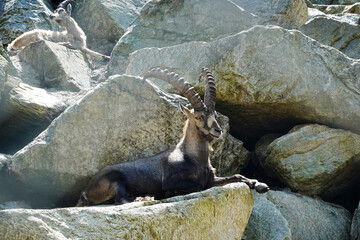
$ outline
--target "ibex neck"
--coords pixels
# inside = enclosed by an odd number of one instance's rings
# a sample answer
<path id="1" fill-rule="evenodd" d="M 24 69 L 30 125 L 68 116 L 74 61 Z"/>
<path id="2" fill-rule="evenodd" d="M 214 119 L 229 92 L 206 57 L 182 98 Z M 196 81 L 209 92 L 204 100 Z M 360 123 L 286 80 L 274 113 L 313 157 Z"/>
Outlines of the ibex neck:
<path id="1" fill-rule="evenodd" d="M 74 19 L 70 18 L 66 19 L 68 20 L 62 22 L 61 25 L 61 26 L 65 28 L 67 32 L 73 35 L 78 35 L 79 37 L 83 35 L 85 35 L 81 28 L 78 25 L 75 21 Z"/>
<path id="2" fill-rule="evenodd" d="M 190 123 L 188 119 L 185 125 L 184 130 L 184 135 L 180 143 L 179 144 L 182 149 L 183 149 L 185 154 L 186 154 L 194 160 L 200 162 L 198 163 L 206 164 L 208 163 L 209 153 L 209 143 L 205 138 L 199 131 L 195 125 Z"/>

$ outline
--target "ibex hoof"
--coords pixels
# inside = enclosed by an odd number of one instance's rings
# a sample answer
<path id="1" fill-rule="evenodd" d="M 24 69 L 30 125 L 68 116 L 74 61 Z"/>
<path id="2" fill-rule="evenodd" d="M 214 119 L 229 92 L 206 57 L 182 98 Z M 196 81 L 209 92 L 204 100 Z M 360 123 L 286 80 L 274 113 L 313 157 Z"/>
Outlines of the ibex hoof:
<path id="1" fill-rule="evenodd" d="M 269 189 L 269 188 L 265 183 L 257 182 L 254 187 L 256 191 L 256 192 L 260 193 L 264 193 L 270 190 Z"/>

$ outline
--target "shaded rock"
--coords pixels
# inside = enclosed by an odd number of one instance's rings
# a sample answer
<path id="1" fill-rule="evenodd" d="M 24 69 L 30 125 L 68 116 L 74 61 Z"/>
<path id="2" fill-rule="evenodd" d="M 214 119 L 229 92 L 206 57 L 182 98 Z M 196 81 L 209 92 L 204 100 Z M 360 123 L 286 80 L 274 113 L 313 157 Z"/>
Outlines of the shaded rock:
<path id="1" fill-rule="evenodd" d="M 19 85 L 11 90 L 6 98 L 0 111 L 0 115 L 2 120 L 0 123 L 0 152 L 9 154 L 13 154 L 18 150 L 25 146 L 28 143 L 50 124 L 51 121 L 66 109 L 67 105 L 60 99 L 50 94 L 43 89 L 32 87 L 26 84 L 20 83 Z"/>
<path id="2" fill-rule="evenodd" d="M 12 201 L 8 202 L 3 203 L 5 204 L 0 204 L 0 210 L 9 209 L 31 209 L 31 206 L 24 202 L 18 201 Z"/>
<path id="3" fill-rule="evenodd" d="M 177 108 L 178 102 L 185 100 L 178 96 L 163 92 L 157 87 L 142 79 L 128 76 L 115 76 L 87 93 L 81 100 L 69 108 L 61 115 L 40 135 L 32 142 L 13 156 L 11 168 L 23 174 L 29 186 L 36 195 L 35 207 L 45 207 L 69 205 L 75 205 L 80 191 L 87 185 L 89 178 L 104 166 L 153 155 L 174 146 L 181 139 L 185 117 Z"/>
<path id="4" fill-rule="evenodd" d="M 83 53 L 77 50 L 71 50 L 54 42 L 44 41 L 38 41 L 27 46 L 22 50 L 19 53 L 20 60 L 25 62 L 33 67 L 37 70 L 39 75 L 38 78 L 42 87 L 53 88 L 59 90 L 64 90 L 77 91 L 88 88 L 91 86 L 90 70 L 87 64 Z"/>
<path id="5" fill-rule="evenodd" d="M 360 87 L 358 79 L 360 78 L 360 63 L 347 57 L 335 49 L 324 46 L 295 30 L 289 31 L 278 27 L 268 26 L 258 26 L 247 31 L 209 43 L 197 42 L 162 48 L 150 48 L 138 50 L 130 55 L 126 73 L 132 75 L 141 76 L 152 67 L 161 67 L 174 70 L 190 82 L 197 85 L 197 89 L 201 92 L 203 87 L 198 81 L 199 69 L 203 66 L 208 66 L 213 73 L 216 80 L 217 90 L 217 109 L 227 116 L 232 120 L 231 130 L 233 135 L 245 142 L 254 141 L 269 132 L 280 132 L 287 131 L 293 126 L 302 122 L 315 122 L 347 129 L 360 133 L 360 126 L 358 122 L 360 115 Z M 163 83 L 155 82 L 166 88 Z"/>
<path id="6" fill-rule="evenodd" d="M 268 147 L 273 141 L 281 136 L 282 136 L 282 134 L 272 133 L 271 134 L 267 134 L 260 138 L 256 143 L 254 152 L 255 156 L 253 159 L 254 166 L 260 171 L 264 169 L 261 168 L 261 163 L 264 162 L 267 156 L 267 151 Z M 266 169 L 266 174 L 273 178 L 276 178 L 276 174 L 271 171 L 273 170 L 269 169 Z"/>
<path id="7" fill-rule="evenodd" d="M 314 7 L 315 7 L 326 14 L 337 14 L 352 13 L 359 14 L 360 12 L 360 3 L 355 3 L 357 4 L 349 5 L 314 5 Z"/>
<path id="8" fill-rule="evenodd" d="M 356 240 L 360 239 L 360 203 L 359 201 L 359 205 L 357 209 L 355 210 L 352 222 L 351 229 L 351 240 Z"/>
<path id="9" fill-rule="evenodd" d="M 27 114 L 31 115 L 35 118 L 45 118 L 52 119 L 54 115 L 57 115 L 61 112 L 65 110 L 66 106 L 61 100 L 54 96 L 50 94 L 43 89 L 35 88 L 25 84 L 19 84 L 19 86 L 11 90 L 9 98 L 8 103 L 11 107 Z"/>
<path id="10" fill-rule="evenodd" d="M 245 10 L 261 18 L 261 25 L 276 25 L 281 26 L 285 28 L 298 28 L 302 26 L 308 19 L 308 11 L 307 6 L 305 1 L 301 0 L 287 0 L 283 1 L 265 0 L 255 0 L 251 1 L 247 0 L 233 0 L 234 3 L 238 5 Z"/>
<path id="11" fill-rule="evenodd" d="M 160 201 L 143 202 L 133 203 L 117 206 L 55 209 L 51 210 L 6 210 L 0 211 L 0 218 L 2 222 L 0 229 L 0 234 L 8 240 L 33 238 L 34 239 L 64 239 L 73 238 L 86 239 L 91 234 L 91 239 L 164 239 L 168 238 L 175 239 L 241 239 L 244 230 L 251 213 L 253 199 L 249 188 L 244 184 L 237 183 L 218 188 L 214 188 L 201 192 Z"/>
<path id="12" fill-rule="evenodd" d="M 269 191 L 268 193 L 260 195 L 255 193 L 254 200 L 254 207 L 244 234 L 244 239 L 249 240 L 265 240 L 269 239 L 276 240 L 304 239 L 302 240 L 323 239 L 333 240 L 342 239 L 346 240 L 350 238 L 349 234 L 351 217 L 349 212 L 342 207 L 334 204 L 327 203 L 319 199 L 315 199 L 297 194 L 279 191 Z"/>
<path id="13" fill-rule="evenodd" d="M 8 61 L 2 56 L 0 56 L 0 107 L 1 105 L 2 97 L 4 93 L 4 85 L 7 79 L 8 69 Z M 0 117 L 0 121 L 1 123 L 1 119 Z"/>
<path id="14" fill-rule="evenodd" d="M 107 55 L 110 55 L 113 48 L 119 39 L 136 18 L 138 17 L 141 7 L 145 4 L 146 0 L 91 0 L 81 0 L 76 2 L 73 14 L 74 18 L 87 35 L 87 41 L 89 48 Z"/>
<path id="15" fill-rule="evenodd" d="M 54 28 L 55 24 L 51 23 L 49 17 L 50 11 L 41 0 L 21 0 L 15 1 L 9 0 L 5 0 L 0 2 L 0 41 L 4 44 L 8 44 L 14 39 L 19 36 L 23 33 L 35 29 L 45 29 L 50 30 Z"/>
<path id="16" fill-rule="evenodd" d="M 349 56 L 349 57 L 359 59 L 360 57 L 360 31 L 359 26 L 340 21 L 324 16 L 321 17 L 317 17 L 311 20 L 304 25 L 300 30 L 309 37 L 313 38 L 321 43 L 334 47 L 338 49 Z"/>
<path id="17" fill-rule="evenodd" d="M 132 52 L 139 49 L 149 47 L 162 47 L 180 44 L 185 42 L 198 41 L 211 41 L 240 32 L 260 23 L 260 19 L 252 14 L 244 10 L 232 2 L 227 0 L 215 0 L 210 2 L 206 2 L 198 0 L 178 0 L 172 1 L 156 0 L 152 0 L 145 5 L 141 11 L 140 16 L 128 30 L 120 39 L 116 45 L 111 55 L 111 60 L 109 64 L 109 74 L 123 73 L 125 69 L 128 55 Z"/>
<path id="18" fill-rule="evenodd" d="M 350 5 L 354 4 L 358 2 L 358 0 L 311 0 L 309 1 L 315 4 L 330 5 Z"/>
<path id="19" fill-rule="evenodd" d="M 266 171 L 267 169 L 276 174 L 278 178 L 287 184 L 293 189 L 297 190 L 309 195 L 321 195 L 327 197 L 332 197 L 350 188 L 357 178 L 360 170 L 360 135 L 338 129 L 333 129 L 323 126 L 314 124 L 294 127 L 289 133 L 275 140 L 267 147 L 267 158 L 260 163 Z"/>
<path id="20" fill-rule="evenodd" d="M 211 153 L 211 157 L 213 165 L 216 169 L 217 176 L 228 176 L 239 173 L 246 167 L 250 159 L 250 153 L 244 146 L 243 142 L 235 138 L 229 134 L 229 125 L 227 124 L 228 129 L 227 130 L 222 137 L 226 141 L 219 141 L 215 142 L 214 147 L 215 151 Z M 221 126 L 225 126 L 222 123 Z"/>

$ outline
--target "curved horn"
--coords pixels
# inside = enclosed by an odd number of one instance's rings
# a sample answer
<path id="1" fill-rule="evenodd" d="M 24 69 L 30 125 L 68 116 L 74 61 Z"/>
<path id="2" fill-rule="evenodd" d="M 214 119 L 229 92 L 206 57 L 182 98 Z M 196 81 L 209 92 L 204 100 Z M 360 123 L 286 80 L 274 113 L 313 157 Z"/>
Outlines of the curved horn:
<path id="1" fill-rule="evenodd" d="M 211 111 L 215 111 L 216 96 L 216 92 L 215 81 L 213 76 L 209 69 L 204 67 L 202 70 L 201 76 L 204 76 L 205 78 L 205 87 L 204 102 L 207 108 Z"/>
<path id="2" fill-rule="evenodd" d="M 162 70 L 158 68 L 155 68 L 150 70 L 145 74 L 143 78 L 144 80 L 151 77 L 157 78 L 169 83 L 173 86 L 189 100 L 195 111 L 202 111 L 206 108 L 203 102 L 200 97 L 195 90 L 189 83 L 184 80 L 184 78 L 180 78 L 179 75 L 173 72 L 169 73 L 169 71 L 165 69 L 166 70 Z"/>
<path id="3" fill-rule="evenodd" d="M 59 4 L 57 7 L 57 9 L 60 8 L 66 9 L 68 4 L 74 1 L 75 0 L 66 0 L 60 3 Z"/>

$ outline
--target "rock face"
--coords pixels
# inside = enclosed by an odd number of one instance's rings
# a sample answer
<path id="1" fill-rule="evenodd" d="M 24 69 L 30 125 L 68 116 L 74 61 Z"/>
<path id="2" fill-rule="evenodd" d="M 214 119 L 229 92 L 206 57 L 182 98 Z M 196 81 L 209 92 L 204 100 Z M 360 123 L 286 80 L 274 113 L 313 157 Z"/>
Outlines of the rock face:
<path id="1" fill-rule="evenodd" d="M 317 17 L 306 23 L 300 30 L 305 34 L 315 39 L 321 43 L 327 45 L 331 46 L 338 49 L 350 57 L 358 59 L 360 58 L 360 37 L 359 39 L 360 32 L 359 27 L 356 25 L 329 18 L 329 17 L 324 16 L 322 17 Z"/>
<path id="2" fill-rule="evenodd" d="M 306 3 L 302 0 L 270 1 L 257 0 L 257 1 L 238 0 L 234 1 L 222 0 L 216 0 L 209 3 L 197 0 L 188 0 L 164 1 L 154 0 L 148 2 L 141 11 L 139 17 L 123 36 L 119 40 L 112 53 L 112 59 L 109 66 L 110 74 L 123 73 L 128 55 L 132 52 L 136 50 L 148 47 L 164 47 L 194 41 L 213 41 L 242 31 L 259 24 L 274 24 L 289 28 L 298 28 L 308 20 Z"/>
<path id="3" fill-rule="evenodd" d="M 336 195 L 345 189 L 351 187 L 351 183 L 359 177 L 358 173 L 360 170 L 360 136 L 351 132 L 337 129 L 332 129 L 325 126 L 317 125 L 296 126 L 287 134 L 275 140 L 267 148 L 267 156 L 261 163 L 264 169 L 268 169 L 293 189 L 297 190 L 309 195 L 321 195 L 329 197 Z"/>
<path id="4" fill-rule="evenodd" d="M 162 1 L 154 0 L 148 2 L 141 11 L 139 18 L 135 21 L 133 25 L 120 39 L 113 50 L 109 67 L 110 74 L 123 73 L 128 55 L 135 50 L 148 47 L 163 47 L 194 41 L 212 41 L 238 32 L 246 29 L 259 23 L 259 19 L 255 16 L 244 10 L 232 2 L 227 0 L 213 0 L 211 4 L 198 0 L 188 0 Z"/>
<path id="5" fill-rule="evenodd" d="M 42 86 L 48 88 L 54 88 L 60 90 L 64 90 L 77 91 L 91 87 L 90 69 L 89 69 L 83 54 L 79 51 L 71 50 L 54 42 L 44 41 L 40 41 L 27 46 L 20 52 L 19 56 L 22 61 L 27 63 L 34 67 L 38 72 L 40 81 Z"/>
<path id="6" fill-rule="evenodd" d="M 301 0 L 290 0 L 280 1 L 266 0 L 268 1 L 260 0 L 249 1 L 247 0 L 233 0 L 234 3 L 238 5 L 245 10 L 259 17 L 262 25 L 276 25 L 291 29 L 292 28 L 298 28 L 302 26 L 308 19 L 308 10 L 305 1 Z"/>
<path id="7" fill-rule="evenodd" d="M 183 114 L 177 110 L 178 101 L 184 101 L 179 96 L 166 93 L 142 79 L 128 76 L 115 76 L 92 90 L 76 104 L 69 108 L 52 123 L 49 128 L 45 131 L 31 143 L 13 156 L 12 169 L 21 172 L 24 176 L 29 187 L 37 194 L 43 197 L 35 202 L 37 206 L 48 207 L 62 205 L 74 205 L 80 192 L 86 185 L 90 177 L 104 166 L 130 160 L 153 155 L 174 146 L 181 137 L 185 119 Z M 216 151 L 226 159 L 226 148 Z M 244 152 L 238 147 L 240 156 Z M 228 125 L 226 118 L 223 124 Z M 221 141 L 232 141 L 225 138 Z M 215 161 L 223 161 L 220 157 Z M 236 158 L 235 150 L 232 157 Z M 224 128 L 226 137 L 228 132 Z M 222 147 L 226 144 L 218 143 Z"/>
<path id="8" fill-rule="evenodd" d="M 2 56 L 0 56 L 0 90 L 0 105 L 1 103 L 3 94 L 4 85 L 7 79 L 8 63 L 8 61 Z"/>
<path id="9" fill-rule="evenodd" d="M 48 210 L 6 210 L 0 211 L 0 220 L 4 222 L 0 226 L 0 234 L 8 240 L 33 238 L 34 239 L 113 239 L 213 239 L 241 239 L 244 230 L 251 213 L 253 199 L 248 187 L 244 184 L 237 183 L 218 188 L 213 188 L 206 191 L 160 201 L 133 203 L 117 206 L 77 208 L 68 208 Z"/>
<path id="10" fill-rule="evenodd" d="M 165 68 L 174 69 L 188 81 L 196 84 L 198 77 L 198 69 L 207 65 L 214 74 L 218 88 L 218 106 L 232 121 L 231 129 L 241 140 L 257 139 L 266 132 L 273 132 L 286 131 L 299 122 L 316 122 L 346 129 L 360 133 L 360 126 L 358 122 L 360 115 L 360 93 L 358 81 L 360 72 L 360 63 L 347 57 L 336 50 L 319 44 L 297 31 L 290 31 L 277 27 L 259 26 L 232 36 L 208 43 L 198 42 L 163 48 L 150 48 L 138 50 L 130 55 L 126 73 L 133 75 L 143 75 L 149 68 L 161 66 Z"/>
<path id="11" fill-rule="evenodd" d="M 360 238 L 360 201 L 357 209 L 356 209 L 354 214 L 352 223 L 351 228 L 351 240 L 356 240 Z"/>
<path id="12" fill-rule="evenodd" d="M 358 0 L 311 0 L 309 1 L 315 4 L 332 5 L 330 4 L 337 5 L 350 5 L 354 4 L 358 2 Z"/>
<path id="13" fill-rule="evenodd" d="M 67 105 L 60 99 L 50 94 L 44 89 L 32 87 L 29 85 L 23 83 L 19 83 L 17 87 L 12 88 L 4 100 L 5 100 L 0 111 L 1 120 L 0 123 L 0 152 L 9 153 L 14 153 L 18 150 L 19 146 L 24 146 L 38 135 L 39 131 L 44 130 L 49 123 L 63 111 L 66 109 Z"/>
<path id="14" fill-rule="evenodd" d="M 21 0 L 17 1 L 5 0 L 0 3 L 0 42 L 7 44 L 20 35 L 25 32 L 35 29 L 45 29 L 50 30 L 54 28 L 54 24 L 50 22 L 49 15 L 50 11 L 41 0 Z"/>
<path id="15" fill-rule="evenodd" d="M 342 207 L 315 199 L 297 194 L 279 191 L 271 191 L 263 195 L 255 194 L 253 210 L 244 234 L 244 240 L 268 240 L 266 239 L 279 240 L 301 239 L 305 240 L 322 239 L 335 240 L 342 239 L 346 240 L 350 238 L 349 232 L 351 221 L 350 213 Z"/>
<path id="16" fill-rule="evenodd" d="M 91 0 L 80 0 L 75 2 L 77 8 L 74 8 L 73 16 L 74 18 L 87 35 L 87 41 L 89 48 L 105 54 L 109 55 L 118 40 L 138 16 L 141 7 L 145 4 L 146 0 Z"/>

